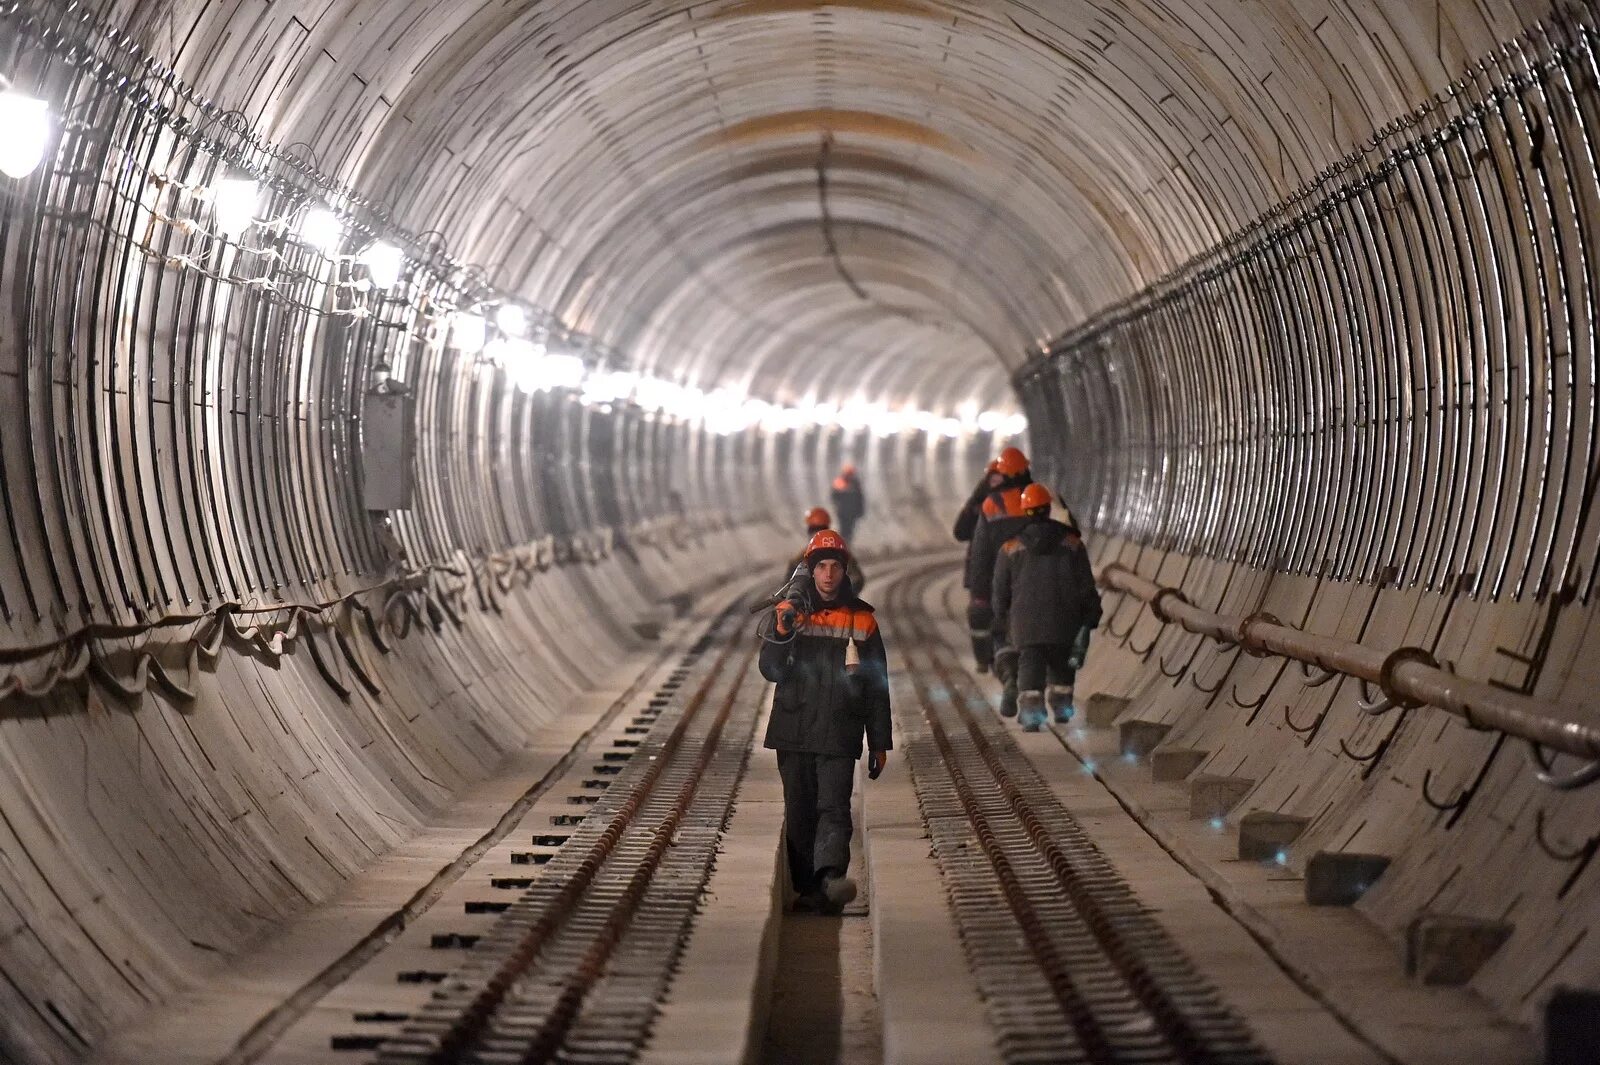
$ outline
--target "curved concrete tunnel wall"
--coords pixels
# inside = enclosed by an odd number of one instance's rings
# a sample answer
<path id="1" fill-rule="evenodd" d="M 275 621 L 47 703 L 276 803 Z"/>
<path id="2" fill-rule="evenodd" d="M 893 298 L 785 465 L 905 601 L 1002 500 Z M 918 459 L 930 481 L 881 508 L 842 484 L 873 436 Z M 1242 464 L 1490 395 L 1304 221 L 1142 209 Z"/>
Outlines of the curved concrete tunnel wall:
<path id="1" fill-rule="evenodd" d="M 1255 521 L 1297 485 L 1279 474 L 1288 455 L 1308 477 L 1337 446 L 1297 453 L 1284 417 L 1307 404 L 1281 385 L 1301 356 L 1329 379 L 1351 350 L 1268 328 L 1308 309 L 1297 293 L 1208 275 L 1290 194 L 1325 199 L 1347 173 L 1313 179 L 1390 120 L 1406 115 L 1549 9 L 1517 3 L 1283 6 L 890 2 L 459 5 L 396 0 L 216 4 L 126 0 L 62 12 L 50 3 L 0 5 L 14 36 L 2 70 L 73 119 L 44 171 L 9 188 L 3 218 L 0 460 L 8 506 L 0 559 L 8 675 L 42 694 L 5 700 L 3 1052 L 25 1060 L 67 1060 L 336 887 L 548 722 L 554 710 L 641 639 L 632 626 L 675 594 L 774 558 L 841 458 L 861 460 L 875 497 L 863 540 L 876 549 L 935 542 L 993 440 L 821 429 L 719 435 L 659 416 L 517 391 L 501 371 L 445 342 L 444 313 L 453 305 L 512 294 L 547 312 L 556 333 L 592 338 L 589 359 L 790 405 L 858 399 L 944 411 L 1003 406 L 1013 373 L 1041 469 L 1096 532 L 1096 551 L 1230 611 L 1255 609 L 1378 645 L 1426 644 L 1461 669 L 1576 703 L 1587 690 L 1587 592 L 1563 606 L 1560 580 L 1467 588 L 1456 565 L 1389 577 L 1379 556 L 1329 549 L 1295 555 L 1296 538 L 1377 523 L 1396 544 L 1424 508 L 1403 492 L 1342 509 L 1331 493 L 1275 538 L 1217 531 L 1210 515 L 1243 508 Z M 1395 934 L 1422 908 L 1512 919 L 1518 932 L 1476 981 L 1507 1012 L 1528 1017 L 1554 982 L 1595 982 L 1594 877 L 1538 851 L 1535 819 L 1563 846 L 1588 839 L 1595 797 L 1546 792 L 1521 765 L 1519 750 L 1428 712 L 1365 722 L 1353 686 L 1303 689 L 1274 662 L 1227 656 L 1119 604 L 1083 688 L 1123 693 L 1226 771 L 1261 781 L 1250 805 L 1311 815 L 1314 844 L 1395 854 L 1398 865 L 1362 905 Z M 212 240 L 205 206 L 190 193 L 233 165 L 273 183 L 269 215 L 297 216 L 314 193 L 367 233 L 407 233 L 408 280 L 391 300 L 344 283 L 359 275 L 264 230 L 277 259 Z M 362 507 L 361 404 L 378 361 L 416 391 L 417 503 L 387 524 Z M 1325 339 L 1348 309 L 1425 295 L 1376 284 L 1309 317 Z M 1410 354 L 1394 330 L 1362 352 L 1371 381 Z M 1481 789 L 1457 816 L 1421 801 L 1470 783 L 1493 752 Z M 1443 321 L 1416 330 L 1418 352 L 1473 350 Z M 1427 451 L 1378 434 L 1350 445 L 1370 462 Z M 183 699 L 190 648 L 224 639 Z M 1506 249 L 1517 227 L 1487 214 L 1478 239 Z M 1493 649 L 1548 651 L 1531 671 Z M 1213 323 L 1255 323 L 1252 346 Z M 1570 229 L 1587 232 L 1593 204 L 1585 198 Z M 1283 719 L 1323 722 L 1304 741 Z M 1509 183 L 1512 155 L 1488 148 Z"/>

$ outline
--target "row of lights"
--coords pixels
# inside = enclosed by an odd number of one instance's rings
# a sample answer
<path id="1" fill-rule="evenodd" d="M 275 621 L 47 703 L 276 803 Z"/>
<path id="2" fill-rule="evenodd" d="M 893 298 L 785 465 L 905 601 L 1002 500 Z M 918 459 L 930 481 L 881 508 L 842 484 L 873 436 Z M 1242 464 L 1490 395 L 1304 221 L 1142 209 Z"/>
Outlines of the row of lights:
<path id="1" fill-rule="evenodd" d="M 493 309 L 497 336 L 490 338 L 490 321 L 478 310 L 457 312 L 451 318 L 450 341 L 465 354 L 480 355 L 503 369 L 516 387 L 525 392 L 572 391 L 584 405 L 607 406 L 630 401 L 644 410 L 704 424 L 708 430 L 724 436 L 757 427 L 771 432 L 816 427 L 872 432 L 881 439 L 912 431 L 953 438 L 979 431 L 1014 437 L 1026 430 L 1026 418 L 1019 414 L 968 408 L 955 417 L 924 410 L 892 410 L 882 404 L 853 402 L 842 405 L 811 403 L 793 407 L 772 404 L 726 388 L 708 391 L 629 371 L 591 370 L 579 355 L 556 350 L 531 336 L 528 310 L 508 301 Z M 53 129 L 47 103 L 7 87 L 0 91 L 0 172 L 16 180 L 29 176 L 43 161 Z M 224 177 L 206 190 L 217 230 L 235 242 L 260 221 L 261 184 L 252 177 Z M 326 206 L 314 205 L 304 212 L 295 230 L 300 241 L 332 258 L 345 235 L 344 222 Z M 354 256 L 373 285 L 387 290 L 399 282 L 405 258 L 401 248 L 379 239 Z"/>

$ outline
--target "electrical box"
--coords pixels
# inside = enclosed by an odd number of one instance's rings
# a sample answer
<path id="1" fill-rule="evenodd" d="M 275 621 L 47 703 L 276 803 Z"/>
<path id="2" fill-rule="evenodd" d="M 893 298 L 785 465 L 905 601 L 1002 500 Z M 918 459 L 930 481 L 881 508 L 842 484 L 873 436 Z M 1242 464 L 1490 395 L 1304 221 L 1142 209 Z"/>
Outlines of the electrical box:
<path id="1" fill-rule="evenodd" d="M 410 394 L 402 391 L 372 390 L 366 394 L 361 426 L 361 452 L 364 506 L 369 510 L 407 509 L 411 507 L 415 448 L 414 401 Z"/>

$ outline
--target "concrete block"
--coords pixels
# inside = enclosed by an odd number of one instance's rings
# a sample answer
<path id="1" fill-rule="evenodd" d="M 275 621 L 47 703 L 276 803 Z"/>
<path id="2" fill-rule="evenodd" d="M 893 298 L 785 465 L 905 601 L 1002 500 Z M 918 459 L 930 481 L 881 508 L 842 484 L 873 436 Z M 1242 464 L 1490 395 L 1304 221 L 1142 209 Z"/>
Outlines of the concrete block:
<path id="1" fill-rule="evenodd" d="M 1272 861 L 1302 834 L 1310 819 L 1304 817 L 1265 811 L 1255 811 L 1245 815 L 1240 822 L 1238 842 L 1238 856 L 1241 860 L 1256 861 Z"/>
<path id="2" fill-rule="evenodd" d="M 1600 991 L 1587 989 L 1558 987 L 1545 1007 L 1545 1065 L 1589 1065 L 1600 1060 Z"/>
<path id="3" fill-rule="evenodd" d="M 1120 722 L 1118 726 L 1120 738 L 1120 753 L 1124 755 L 1145 756 L 1155 749 L 1171 730 L 1171 724 L 1136 719 Z"/>
<path id="4" fill-rule="evenodd" d="M 1084 709 L 1084 720 L 1088 728 L 1109 728 L 1129 704 L 1130 700 L 1126 698 L 1102 693 L 1096 693 L 1089 696 Z"/>
<path id="5" fill-rule="evenodd" d="M 1150 765 L 1154 781 L 1162 782 L 1174 782 L 1184 780 L 1210 755 L 1209 751 L 1187 748 L 1158 748 L 1150 753 Z"/>
<path id="6" fill-rule="evenodd" d="M 1189 812 L 1191 818 L 1208 819 L 1226 816 L 1248 793 L 1256 783 L 1253 779 L 1213 774 L 1201 774 L 1189 780 L 1190 795 Z"/>
<path id="7" fill-rule="evenodd" d="M 1388 856 L 1350 852 L 1332 852 L 1322 851 L 1313 855 L 1306 866 L 1305 890 L 1307 903 L 1314 906 L 1348 906 L 1358 901 L 1386 870 L 1392 860 Z"/>
<path id="8" fill-rule="evenodd" d="M 1500 948 L 1513 932 L 1514 926 L 1508 922 L 1448 914 L 1421 913 L 1413 920 L 1407 929 L 1406 946 L 1407 971 L 1426 985 L 1460 986 L 1469 982 L 1481 966 Z"/>

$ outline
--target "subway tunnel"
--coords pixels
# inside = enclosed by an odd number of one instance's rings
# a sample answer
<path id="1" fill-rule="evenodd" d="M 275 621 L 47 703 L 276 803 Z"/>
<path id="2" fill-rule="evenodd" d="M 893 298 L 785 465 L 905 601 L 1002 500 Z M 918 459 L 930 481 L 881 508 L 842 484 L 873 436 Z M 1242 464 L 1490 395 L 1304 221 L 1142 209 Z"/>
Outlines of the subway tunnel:
<path id="1" fill-rule="evenodd" d="M 1593 7 L 1517 0 L 994 0 L 564 0 L 474 4 L 416 0 L 0 0 L 0 975 L 0 1060 L 31 1062 L 1600 1062 L 1600 735 L 1593 605 L 1600 477 L 1600 16 Z M 895 743 L 882 777 L 855 781 L 852 900 L 839 916 L 791 914 L 779 775 L 759 729 L 783 709 L 756 667 L 757 627 L 845 464 L 858 468 L 868 507 L 850 536 L 887 649 Z M 1013 445 L 1081 531 L 1104 604 L 1065 719 L 1024 733 L 969 648 L 968 595 L 952 523 L 991 459 Z"/>

